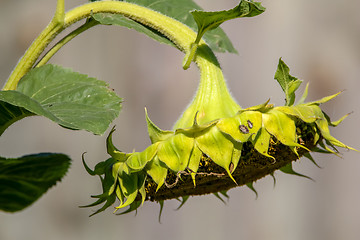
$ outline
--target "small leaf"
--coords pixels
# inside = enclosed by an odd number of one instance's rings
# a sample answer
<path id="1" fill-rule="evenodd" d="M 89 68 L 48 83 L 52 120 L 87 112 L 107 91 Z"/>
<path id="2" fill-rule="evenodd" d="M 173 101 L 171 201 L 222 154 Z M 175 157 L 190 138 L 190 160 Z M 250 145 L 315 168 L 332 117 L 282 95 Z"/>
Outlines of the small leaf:
<path id="1" fill-rule="evenodd" d="M 261 4 L 261 3 L 243 0 L 241 0 L 239 4 L 235 8 L 228 10 L 224 11 L 208 12 L 197 10 L 191 12 L 192 15 L 198 27 L 197 32 L 197 36 L 194 42 L 191 47 L 191 51 L 185 57 L 183 63 L 183 68 L 186 69 L 190 66 L 190 64 L 194 57 L 196 50 L 199 45 L 201 39 L 205 33 L 215 29 L 221 25 L 224 22 L 232 19 L 246 17 L 251 17 L 256 16 L 264 12 L 265 8 Z M 206 37 L 205 40 L 206 43 Z"/>
<path id="2" fill-rule="evenodd" d="M 63 178 L 70 166 L 71 159 L 67 156 L 63 154 L 47 153 L 43 153 L 39 154 L 29 155 L 18 158 L 10 158 L 8 159 L 0 157 L 0 209 L 7 212 L 14 212 L 19 211 L 27 207 L 33 203 L 39 198 L 51 187 Z"/>
<path id="3" fill-rule="evenodd" d="M 110 89 L 106 83 L 55 65 L 45 65 L 31 70 L 23 77 L 19 83 L 16 91 L 2 91 L 0 95 L 0 100 L 4 101 L 16 106 L 24 108 L 32 113 L 46 117 L 66 128 L 87 130 L 96 134 L 103 134 L 106 130 L 111 122 L 118 116 L 121 108 L 121 99 Z"/>
<path id="4" fill-rule="evenodd" d="M 235 8 L 228 10 L 224 11 L 208 12 L 196 10 L 191 12 L 197 24 L 198 28 L 198 32 L 197 39 L 200 39 L 195 43 L 199 43 L 199 41 L 204 34 L 204 33 L 208 31 L 216 28 L 224 22 L 232 19 L 244 17 L 251 17 L 256 16 L 264 12 L 265 8 L 261 6 L 261 3 L 241 0 L 239 4 Z"/>
<path id="5" fill-rule="evenodd" d="M 274 77 L 277 80 L 285 94 L 286 99 L 286 105 L 289 106 L 293 105 L 295 100 L 295 92 L 301 84 L 303 82 L 295 77 L 294 77 L 289 74 L 289 67 L 283 62 L 281 58 L 280 57 L 277 70 Z"/>

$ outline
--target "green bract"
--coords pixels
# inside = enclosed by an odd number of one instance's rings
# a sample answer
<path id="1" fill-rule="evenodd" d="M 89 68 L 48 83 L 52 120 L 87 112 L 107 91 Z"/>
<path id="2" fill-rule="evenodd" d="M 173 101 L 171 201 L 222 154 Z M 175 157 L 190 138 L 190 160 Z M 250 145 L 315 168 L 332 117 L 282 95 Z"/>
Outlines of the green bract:
<path id="1" fill-rule="evenodd" d="M 244 145 L 248 143 L 260 154 L 267 158 L 269 164 L 277 163 L 276 155 L 269 155 L 270 145 L 280 145 L 287 146 L 284 151 L 291 151 L 299 157 L 299 150 L 303 149 L 302 153 L 310 152 L 305 143 L 312 148 L 317 145 L 321 145 L 324 151 L 334 153 L 335 146 L 352 149 L 330 135 L 329 130 L 331 123 L 319 106 L 337 96 L 338 93 L 320 100 L 291 106 L 274 107 L 266 103 L 258 106 L 240 110 L 237 114 L 231 117 L 218 119 L 203 125 L 199 125 L 195 117 L 193 125 L 188 128 L 180 128 L 173 131 L 164 131 L 155 126 L 146 114 L 149 134 L 152 144 L 142 152 L 124 153 L 117 150 L 113 145 L 111 138 L 115 129 L 113 128 L 107 139 L 107 148 L 111 158 L 107 160 L 108 166 L 97 172 L 89 171 L 90 174 L 105 175 L 103 182 L 104 193 L 98 196 L 99 203 L 112 201 L 109 205 L 115 201 L 115 196 L 120 200 L 120 204 L 116 209 L 132 205 L 134 211 L 145 199 L 161 201 L 167 198 L 157 194 L 159 190 L 173 192 L 172 198 L 187 196 L 172 189 L 177 186 L 184 176 L 190 176 L 193 184 L 192 195 L 204 194 L 196 188 L 204 187 L 197 185 L 197 176 L 217 176 L 219 182 L 223 178 L 230 178 L 235 184 L 231 186 L 247 184 L 245 180 L 234 178 L 233 174 L 237 169 L 239 162 L 246 161 L 246 155 L 249 151 L 243 152 Z M 211 161 L 223 170 L 211 172 L 199 172 L 200 162 Z M 291 169 L 291 165 L 286 164 L 282 170 Z M 217 193 L 230 187 L 224 185 L 225 189 L 216 189 Z M 308 138 L 310 133 L 311 140 L 301 138 Z M 111 178 L 106 176 L 112 172 Z M 169 181 L 173 181 L 170 185 Z"/>

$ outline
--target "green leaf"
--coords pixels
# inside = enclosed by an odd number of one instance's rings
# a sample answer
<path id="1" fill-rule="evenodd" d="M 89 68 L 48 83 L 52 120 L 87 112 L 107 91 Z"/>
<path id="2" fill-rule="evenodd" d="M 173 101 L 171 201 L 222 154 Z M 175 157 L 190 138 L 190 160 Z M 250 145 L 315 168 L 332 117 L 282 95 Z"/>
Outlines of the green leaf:
<path id="1" fill-rule="evenodd" d="M 105 82 L 86 76 L 58 66 L 50 65 L 43 65 L 45 66 L 33 69 L 27 73 L 19 83 L 16 91 L 0 91 L 0 100 L 25 109 L 35 114 L 46 117 L 64 127 L 74 129 L 81 129 L 89 131 L 95 134 L 103 134 L 106 130 L 111 122 L 118 116 L 121 108 L 121 100 L 108 86 Z"/>
<path id="2" fill-rule="evenodd" d="M 205 43 L 207 42 L 206 35 L 203 34 L 210 33 L 209 30 L 216 31 L 219 26 L 224 22 L 232 19 L 246 17 L 251 17 L 256 16 L 260 14 L 266 10 L 262 7 L 260 3 L 251 1 L 241 0 L 239 4 L 235 8 L 228 10 L 224 11 L 208 12 L 197 10 L 191 12 L 192 15 L 197 25 L 197 37 L 192 45 L 190 50 L 186 55 L 183 61 L 183 68 L 188 69 L 194 57 L 199 44 L 202 37 L 204 36 Z M 211 48 L 212 45 L 208 43 Z"/>
<path id="3" fill-rule="evenodd" d="M 71 159 L 67 156 L 63 154 L 45 153 L 29 155 L 18 158 L 10 158 L 8 159 L 0 157 L 0 209 L 7 212 L 14 212 L 19 211 L 27 207 L 33 203 L 39 198 L 51 187 L 61 180 L 67 171 L 70 165 Z"/>
<path id="4" fill-rule="evenodd" d="M 125 2 L 133 3 L 138 5 L 143 6 L 161 13 L 172 18 L 173 18 L 186 25 L 195 31 L 197 31 L 197 25 L 190 13 L 193 10 L 202 10 L 193 0 L 163 0 L 159 1 L 149 0 L 125 0 Z M 113 14 L 94 14 L 95 19 L 103 24 L 113 24 L 135 29 L 137 31 L 143 33 L 160 42 L 173 45 L 163 34 L 139 23 L 131 20 L 126 20 L 116 17 L 109 17 Z M 214 51 L 221 52 L 227 52 L 236 53 L 236 50 L 227 36 L 222 29 L 218 28 L 204 34 L 204 39 Z"/>
<path id="5" fill-rule="evenodd" d="M 216 28 L 224 22 L 232 19 L 244 17 L 251 17 L 256 16 L 264 12 L 265 8 L 261 6 L 261 4 L 257 2 L 247 1 L 242 0 L 235 8 L 229 10 L 223 11 L 210 12 L 200 11 L 196 10 L 191 12 L 198 27 L 198 33 L 197 37 L 198 41 L 195 41 L 198 43 L 205 32 Z"/>
<path id="6" fill-rule="evenodd" d="M 6 102 L 2 101 L 0 101 L 0 137 L 4 131 L 12 124 L 17 121 L 25 117 L 35 115 L 23 108 L 15 106 Z M 0 99 L 2 99 L 3 90 L 0 93 Z"/>
<path id="7" fill-rule="evenodd" d="M 286 105 L 289 106 L 293 105 L 295 100 L 295 92 L 299 87 L 301 85 L 302 81 L 294 77 L 289 74 L 289 67 L 283 62 L 281 58 L 280 57 L 277 70 L 274 77 L 277 80 L 285 94 Z"/>

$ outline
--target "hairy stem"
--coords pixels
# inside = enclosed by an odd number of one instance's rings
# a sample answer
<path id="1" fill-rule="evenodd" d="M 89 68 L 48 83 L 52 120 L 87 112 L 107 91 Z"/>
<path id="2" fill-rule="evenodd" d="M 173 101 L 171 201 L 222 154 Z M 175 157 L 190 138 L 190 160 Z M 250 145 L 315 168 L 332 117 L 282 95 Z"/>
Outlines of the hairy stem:
<path id="1" fill-rule="evenodd" d="M 76 37 L 77 36 L 87 30 L 99 24 L 99 23 L 93 20 L 89 20 L 84 24 L 67 35 L 54 45 L 41 59 L 35 66 L 35 67 L 39 67 L 45 65 L 55 54 L 57 52 L 66 44 Z"/>
<path id="2" fill-rule="evenodd" d="M 19 81 L 33 66 L 41 54 L 48 45 L 64 28 L 64 20 L 65 16 L 64 7 L 64 0 L 58 0 L 55 14 L 52 20 L 49 24 L 40 34 L 30 46 L 27 50 L 14 69 L 9 78 L 5 84 L 2 90 L 15 90 Z"/>
<path id="3" fill-rule="evenodd" d="M 152 10 L 130 3 L 114 1 L 94 2 L 82 5 L 71 10 L 65 14 L 63 1 L 59 0 L 56 13 L 52 21 L 33 43 L 26 52 L 15 68 L 4 87 L 3 90 L 15 90 L 19 81 L 34 65 L 44 50 L 53 39 L 66 28 L 79 21 L 88 18 L 97 13 L 107 13 L 120 14 L 140 23 L 155 29 L 165 35 L 176 45 L 178 49 L 186 53 L 190 52 L 192 44 L 196 38 L 196 33 L 185 25 L 173 19 Z M 173 128 L 187 127 L 191 126 L 196 112 L 199 112 L 199 124 L 218 118 L 231 116 L 241 108 L 233 99 L 228 91 L 222 72 L 216 58 L 212 52 L 203 41 L 200 41 L 194 60 L 198 66 L 201 74 L 200 84 L 195 98 L 188 109 L 178 121 Z M 86 24 L 68 35 L 52 48 L 36 66 L 44 65 L 61 47 L 80 33 L 86 30 L 92 26 Z M 215 111 L 208 111 L 210 107 L 219 109 Z"/>

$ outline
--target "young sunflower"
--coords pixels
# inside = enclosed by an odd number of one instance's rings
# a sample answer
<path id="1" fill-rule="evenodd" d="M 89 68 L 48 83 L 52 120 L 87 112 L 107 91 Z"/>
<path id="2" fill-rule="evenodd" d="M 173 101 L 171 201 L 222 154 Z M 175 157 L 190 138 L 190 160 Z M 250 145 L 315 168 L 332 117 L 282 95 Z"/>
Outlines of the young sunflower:
<path id="1" fill-rule="evenodd" d="M 104 204 L 95 214 L 105 210 L 118 199 L 119 204 L 115 211 L 121 208 L 130 207 L 123 214 L 135 210 L 146 200 L 157 201 L 162 205 L 165 199 L 182 198 L 183 204 L 190 196 L 212 193 L 221 198 L 219 194 L 228 197 L 226 191 L 233 187 L 245 185 L 254 190 L 253 182 L 278 170 L 291 174 L 301 175 L 292 170 L 292 163 L 304 155 L 312 161 L 311 151 L 337 154 L 336 147 L 352 149 L 331 136 L 328 126 L 337 126 L 347 115 L 335 122 L 331 122 L 328 116 L 321 110 L 320 105 L 336 97 L 339 93 L 311 102 L 305 102 L 308 90 L 308 84 L 303 95 L 295 105 L 295 93 L 302 81 L 290 75 L 288 66 L 280 59 L 275 77 L 284 91 L 286 101 L 285 106 L 274 107 L 269 101 L 253 107 L 241 108 L 229 93 L 219 64 L 214 54 L 204 41 L 200 40 L 193 58 L 201 73 L 199 86 L 195 97 L 171 130 L 162 130 L 153 123 L 146 112 L 146 119 L 151 145 L 141 152 L 124 153 L 117 149 L 112 141 L 113 128 L 106 140 L 107 150 L 110 158 L 96 165 L 93 171 L 83 161 L 88 174 L 100 176 L 104 193 L 92 197 L 98 200 L 86 207 Z M 156 21 L 148 25 L 160 31 L 176 44 L 177 48 L 189 55 L 192 50 L 193 42 L 197 34 L 184 25 L 166 16 L 160 16 L 167 21 L 165 26 L 156 26 Z"/>

